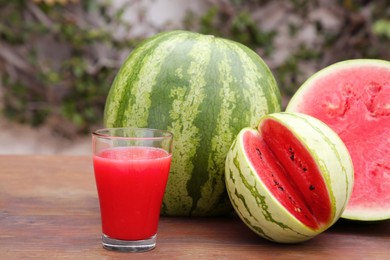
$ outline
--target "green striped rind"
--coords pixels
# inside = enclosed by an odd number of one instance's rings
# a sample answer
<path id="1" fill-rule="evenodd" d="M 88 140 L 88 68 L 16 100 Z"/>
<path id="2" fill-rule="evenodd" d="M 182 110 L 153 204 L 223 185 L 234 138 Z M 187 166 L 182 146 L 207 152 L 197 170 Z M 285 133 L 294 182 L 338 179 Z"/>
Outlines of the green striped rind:
<path id="1" fill-rule="evenodd" d="M 276 120 L 285 126 L 304 144 L 315 160 L 327 186 L 332 203 L 333 209 L 331 222 L 324 224 L 319 230 L 313 230 L 305 226 L 286 210 L 276 199 L 261 181 L 250 162 L 243 147 L 243 136 L 249 134 L 260 136 L 259 132 L 250 128 L 246 128 L 241 131 L 230 149 L 226 159 L 225 177 L 228 194 L 235 210 L 248 227 L 264 238 L 277 242 L 286 243 L 293 243 L 307 240 L 322 232 L 333 224 L 341 215 L 351 194 L 353 182 L 353 166 L 348 152 L 345 146 L 338 136 L 328 127 L 318 120 L 308 116 L 300 114 L 275 113 L 263 117 L 261 122 L 267 119 Z"/>
<path id="2" fill-rule="evenodd" d="M 273 75 L 258 55 L 241 44 L 219 38 L 183 31 L 172 31 L 159 34 L 147 40 L 134 50 L 122 66 L 114 81 L 107 99 L 104 118 L 106 127 L 132 126 L 165 129 L 174 133 L 173 157 L 170 175 L 164 199 L 162 213 L 167 215 L 194 216 L 220 215 L 230 212 L 231 208 L 224 181 L 224 163 L 227 151 L 239 130 L 246 126 L 256 127 L 261 116 L 268 113 L 280 111 L 280 95 Z"/>

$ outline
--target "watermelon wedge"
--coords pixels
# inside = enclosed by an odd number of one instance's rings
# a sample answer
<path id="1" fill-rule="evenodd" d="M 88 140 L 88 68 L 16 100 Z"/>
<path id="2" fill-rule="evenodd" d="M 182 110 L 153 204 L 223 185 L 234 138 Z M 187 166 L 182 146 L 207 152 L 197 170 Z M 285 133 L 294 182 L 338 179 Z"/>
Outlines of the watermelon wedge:
<path id="1" fill-rule="evenodd" d="M 336 133 L 324 123 L 313 117 L 298 113 L 273 113 L 262 117 L 257 130 L 250 128 L 245 128 L 241 130 L 231 147 L 227 155 L 225 167 L 225 179 L 228 193 L 233 206 L 237 213 L 246 225 L 259 235 L 268 240 L 281 243 L 294 243 L 306 241 L 323 232 L 339 219 L 346 206 L 351 194 L 353 185 L 353 166 L 348 150 Z"/>
<path id="2" fill-rule="evenodd" d="M 390 62 L 379 60 L 358 59 L 336 63 L 316 73 L 305 82 L 294 95 L 286 108 L 287 112 L 301 112 L 316 117 L 332 128 L 340 137 L 348 148 L 354 165 L 355 175 L 355 183 L 351 198 L 342 217 L 348 219 L 366 221 L 386 220 L 390 218 Z"/>

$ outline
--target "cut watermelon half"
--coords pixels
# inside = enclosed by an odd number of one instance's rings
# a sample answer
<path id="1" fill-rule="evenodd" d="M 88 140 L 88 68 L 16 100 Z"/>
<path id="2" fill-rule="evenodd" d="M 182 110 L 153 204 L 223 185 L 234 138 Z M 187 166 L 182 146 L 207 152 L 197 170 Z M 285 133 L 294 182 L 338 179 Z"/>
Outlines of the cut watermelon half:
<path id="1" fill-rule="evenodd" d="M 348 219 L 367 221 L 390 219 L 390 62 L 378 60 L 358 59 L 336 63 L 318 72 L 311 77 L 300 87 L 287 106 L 286 111 L 291 112 L 300 112 L 316 117 L 332 128 L 340 137 L 348 148 L 353 162 L 355 174 L 355 182 L 351 198 L 342 216 Z"/>
<path id="2" fill-rule="evenodd" d="M 246 225 L 259 235 L 268 240 L 281 243 L 296 243 L 306 241 L 325 231 L 339 219 L 347 204 L 352 192 L 353 182 L 353 166 L 348 150 L 337 134 L 328 126 L 316 118 L 300 113 L 272 113 L 261 117 L 257 130 L 250 128 L 242 129 L 233 143 L 226 157 L 225 180 L 229 197 L 235 210 Z"/>

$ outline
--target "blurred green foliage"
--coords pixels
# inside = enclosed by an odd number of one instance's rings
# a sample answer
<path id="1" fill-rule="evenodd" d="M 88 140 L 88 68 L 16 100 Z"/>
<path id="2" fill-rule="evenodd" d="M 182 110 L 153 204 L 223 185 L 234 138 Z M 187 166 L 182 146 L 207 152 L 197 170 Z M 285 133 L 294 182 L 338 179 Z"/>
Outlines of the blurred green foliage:
<path id="1" fill-rule="evenodd" d="M 185 22 L 186 28 L 235 40 L 244 44 L 257 51 L 270 67 L 278 82 L 284 101 L 284 106 L 302 83 L 313 73 L 331 64 L 342 60 L 358 58 L 368 58 L 390 60 L 390 31 L 390 23 L 388 19 L 390 12 L 390 0 L 367 1 L 335 0 L 331 1 L 323 0 L 308 1 L 304 0 L 294 0 L 277 2 L 268 0 L 235 0 L 221 1 L 213 1 L 214 5 L 207 12 L 196 19 L 191 14 Z M 276 38 L 281 32 L 280 27 L 288 27 L 289 38 L 285 39 L 291 47 L 288 57 L 281 62 L 273 62 L 280 51 L 276 45 Z M 274 9 L 267 9 L 270 13 L 260 11 L 272 5 L 279 5 L 284 12 L 278 19 L 280 21 L 266 30 L 262 28 L 262 24 L 267 18 L 273 19 L 277 14 Z M 315 38 L 311 43 L 300 40 L 299 35 L 304 28 L 313 27 L 315 31 Z M 340 23 L 332 26 L 326 25 L 332 18 Z M 317 16 L 319 9 L 332 17 Z"/>
<path id="2" fill-rule="evenodd" d="M 109 12 L 109 2 L 84 1 L 77 3 L 62 1 L 58 3 L 54 1 L 42 1 L 36 4 L 29 1 L 8 1 L 0 0 L 0 61 L 3 61 L 0 70 L 3 92 L 2 102 L 4 114 L 12 120 L 37 126 L 46 123 L 55 131 L 63 135 L 71 137 L 76 134 L 90 131 L 91 127 L 101 124 L 105 98 L 111 83 L 120 65 L 120 51 L 128 53 L 140 39 L 115 39 L 112 35 L 112 25 L 130 30 L 130 25 L 122 20 L 122 9 L 113 14 Z M 98 21 L 91 20 L 91 13 L 98 17 Z"/>
<path id="3" fill-rule="evenodd" d="M 375 22 L 373 26 L 373 32 L 377 35 L 387 39 L 388 40 L 390 40 L 390 18 L 388 19 L 381 19 Z"/>
<path id="4" fill-rule="evenodd" d="M 34 125 L 46 124 L 59 133 L 66 136 L 89 132 L 94 126 L 101 125 L 105 99 L 112 81 L 125 57 L 141 39 L 133 37 L 114 37 L 112 32 L 119 31 L 130 32 L 134 25 L 124 21 L 124 8 L 119 8 L 114 13 L 110 1 L 22 0 L 10 1 L 0 0 L 0 74 L 3 112 L 9 119 Z M 214 0 L 203 14 L 188 13 L 180 29 L 186 29 L 231 39 L 243 43 L 257 52 L 271 68 L 279 84 L 285 103 L 310 74 L 332 63 L 342 60 L 356 58 L 376 58 L 390 60 L 390 21 L 388 17 L 390 10 L 389 0 L 367 1 L 335 0 L 331 1 L 321 0 L 294 0 L 277 2 L 286 13 L 282 15 L 279 22 L 266 26 L 262 26 L 269 18 L 273 19 L 274 11 L 264 12 L 264 8 L 268 8 L 276 1 L 264 0 Z M 292 46 L 287 57 L 281 58 L 276 38 L 281 35 L 283 26 L 287 27 L 288 43 Z M 326 24 L 327 20 L 313 14 L 319 10 L 331 11 L 338 24 L 331 26 Z M 303 28 L 315 30 L 315 39 L 311 42 L 300 39 Z"/>

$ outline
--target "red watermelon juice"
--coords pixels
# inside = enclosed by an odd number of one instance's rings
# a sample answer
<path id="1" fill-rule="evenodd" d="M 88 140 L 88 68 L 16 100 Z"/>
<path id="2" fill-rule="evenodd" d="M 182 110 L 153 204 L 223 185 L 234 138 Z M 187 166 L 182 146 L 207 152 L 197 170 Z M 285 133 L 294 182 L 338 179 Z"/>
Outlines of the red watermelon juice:
<path id="1" fill-rule="evenodd" d="M 105 235 L 109 237 L 121 240 L 140 240 L 150 238 L 156 234 L 162 201 L 169 173 L 171 159 L 171 155 L 163 149 L 148 147 L 123 147 L 119 148 L 110 148 L 94 155 L 93 158 L 95 175 L 100 205 L 102 225 L 102 230 Z"/>

